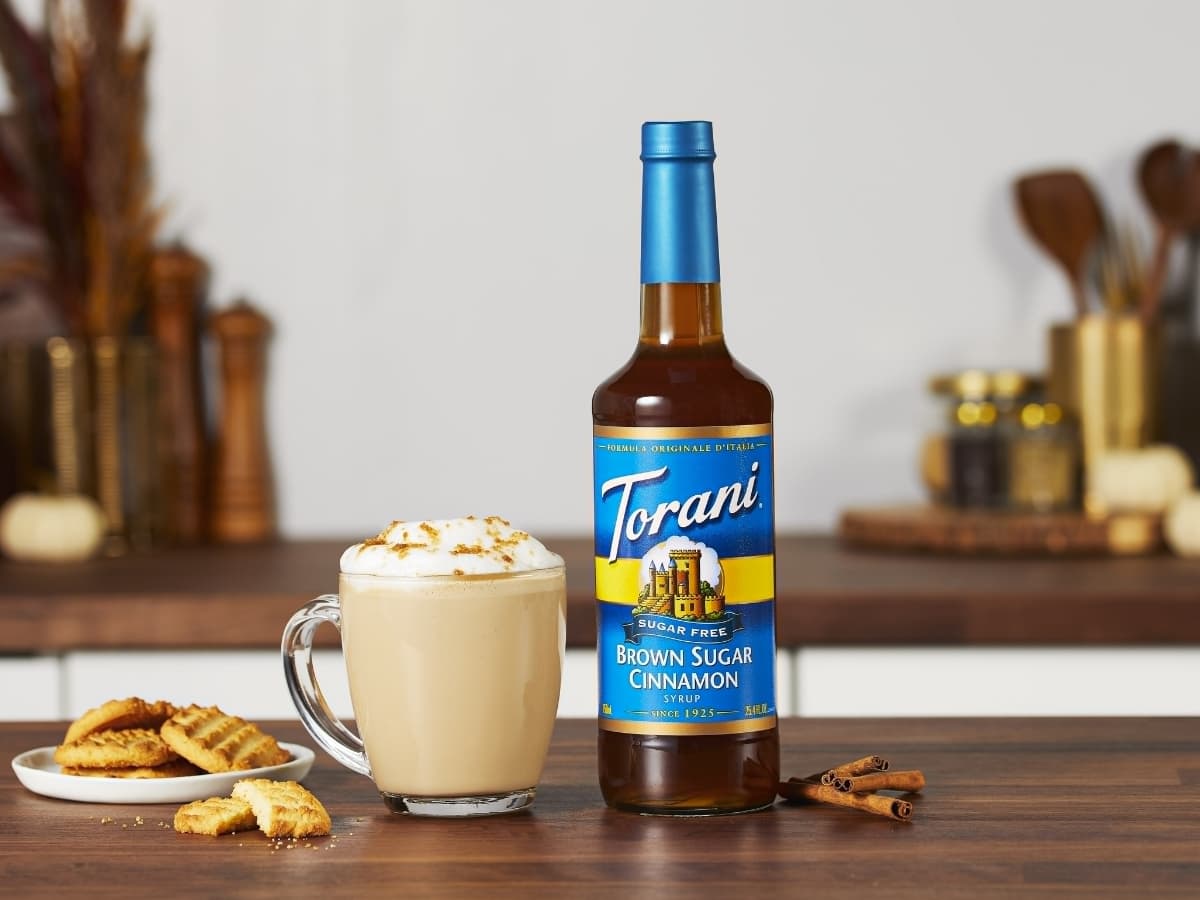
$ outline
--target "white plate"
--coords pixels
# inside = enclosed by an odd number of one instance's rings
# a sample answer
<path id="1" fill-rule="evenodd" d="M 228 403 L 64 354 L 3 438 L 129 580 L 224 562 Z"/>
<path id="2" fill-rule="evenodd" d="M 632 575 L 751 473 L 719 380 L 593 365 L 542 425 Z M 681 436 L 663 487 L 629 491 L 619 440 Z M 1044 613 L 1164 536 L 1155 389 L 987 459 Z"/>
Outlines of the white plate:
<path id="1" fill-rule="evenodd" d="M 284 764 L 234 772 L 185 776 L 170 778 L 130 779 L 64 775 L 53 759 L 55 746 L 41 747 L 21 753 L 12 760 L 12 767 L 19 781 L 28 789 L 44 796 L 84 802 L 128 804 L 178 803 L 218 796 L 229 796 L 236 781 L 247 778 L 267 777 L 277 780 L 300 780 L 308 773 L 314 761 L 314 752 L 304 746 L 281 742 L 280 746 L 290 752 L 293 758 Z"/>

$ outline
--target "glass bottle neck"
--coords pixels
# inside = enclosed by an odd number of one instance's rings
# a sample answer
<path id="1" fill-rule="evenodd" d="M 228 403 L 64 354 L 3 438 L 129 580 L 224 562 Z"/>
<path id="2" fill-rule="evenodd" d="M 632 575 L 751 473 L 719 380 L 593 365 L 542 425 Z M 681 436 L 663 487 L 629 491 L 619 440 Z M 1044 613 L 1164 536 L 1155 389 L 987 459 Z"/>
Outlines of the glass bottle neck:
<path id="1" fill-rule="evenodd" d="M 681 347 L 716 348 L 724 345 L 719 283 L 657 283 L 642 285 L 640 345 L 644 347 Z"/>

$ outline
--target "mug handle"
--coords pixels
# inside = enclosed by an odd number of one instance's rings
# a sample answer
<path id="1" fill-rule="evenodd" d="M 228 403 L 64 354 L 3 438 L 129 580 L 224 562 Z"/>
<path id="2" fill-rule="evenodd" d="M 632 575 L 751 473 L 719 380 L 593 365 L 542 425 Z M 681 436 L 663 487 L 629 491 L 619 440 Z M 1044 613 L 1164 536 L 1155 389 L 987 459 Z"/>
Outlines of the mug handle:
<path id="1" fill-rule="evenodd" d="M 371 776 L 362 740 L 345 726 L 331 710 L 318 684 L 312 661 L 312 643 L 317 626 L 328 622 L 340 631 L 340 601 L 338 595 L 328 594 L 316 598 L 297 611 L 286 625 L 281 644 L 284 672 L 288 688 L 303 725 L 316 742 L 339 763 L 359 774 Z"/>

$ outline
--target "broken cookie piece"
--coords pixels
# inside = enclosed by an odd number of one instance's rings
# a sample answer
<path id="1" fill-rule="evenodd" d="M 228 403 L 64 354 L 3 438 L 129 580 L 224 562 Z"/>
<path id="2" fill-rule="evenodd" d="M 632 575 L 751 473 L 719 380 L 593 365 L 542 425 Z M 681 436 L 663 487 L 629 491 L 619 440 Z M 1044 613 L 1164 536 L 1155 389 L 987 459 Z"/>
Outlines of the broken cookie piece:
<path id="1" fill-rule="evenodd" d="M 174 827 L 177 832 L 208 835 L 214 836 L 251 829 L 256 826 L 256 817 L 250 805 L 241 799 L 216 797 L 183 805 L 174 815 Z"/>
<path id="2" fill-rule="evenodd" d="M 267 779 L 247 779 L 235 783 L 233 790 L 233 797 L 248 803 L 253 810 L 259 828 L 269 837 L 303 837 L 329 834 L 332 826 L 329 814 L 317 798 L 295 781 L 274 781 Z"/>

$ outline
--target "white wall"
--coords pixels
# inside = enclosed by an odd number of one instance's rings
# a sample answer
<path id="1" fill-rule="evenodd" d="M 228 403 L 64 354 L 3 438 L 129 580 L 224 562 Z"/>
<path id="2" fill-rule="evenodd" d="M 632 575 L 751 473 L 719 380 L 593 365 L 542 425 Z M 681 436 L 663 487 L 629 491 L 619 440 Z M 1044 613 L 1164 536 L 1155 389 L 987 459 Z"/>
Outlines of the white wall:
<path id="1" fill-rule="evenodd" d="M 269 416 L 285 531 L 292 535 L 362 534 L 393 518 L 499 512 L 536 531 L 590 531 L 589 397 L 595 385 L 627 358 L 637 330 L 639 123 L 652 117 L 714 120 L 727 334 L 735 353 L 772 383 L 777 401 L 777 519 L 781 529 L 829 527 L 843 504 L 916 498 L 915 445 L 933 413 L 922 391 L 928 373 L 969 364 L 1041 367 L 1044 326 L 1070 307 L 1063 279 L 1023 240 L 1011 212 L 1008 181 L 1030 167 L 1077 163 L 1099 180 L 1120 215 L 1141 217 L 1130 166 L 1142 146 L 1165 134 L 1196 138 L 1198 4 L 1186 2 L 887 2 L 415 2 L 292 0 L 141 0 L 155 31 L 152 135 L 160 186 L 172 205 L 171 229 L 213 260 L 219 301 L 244 293 L 275 319 Z"/>

